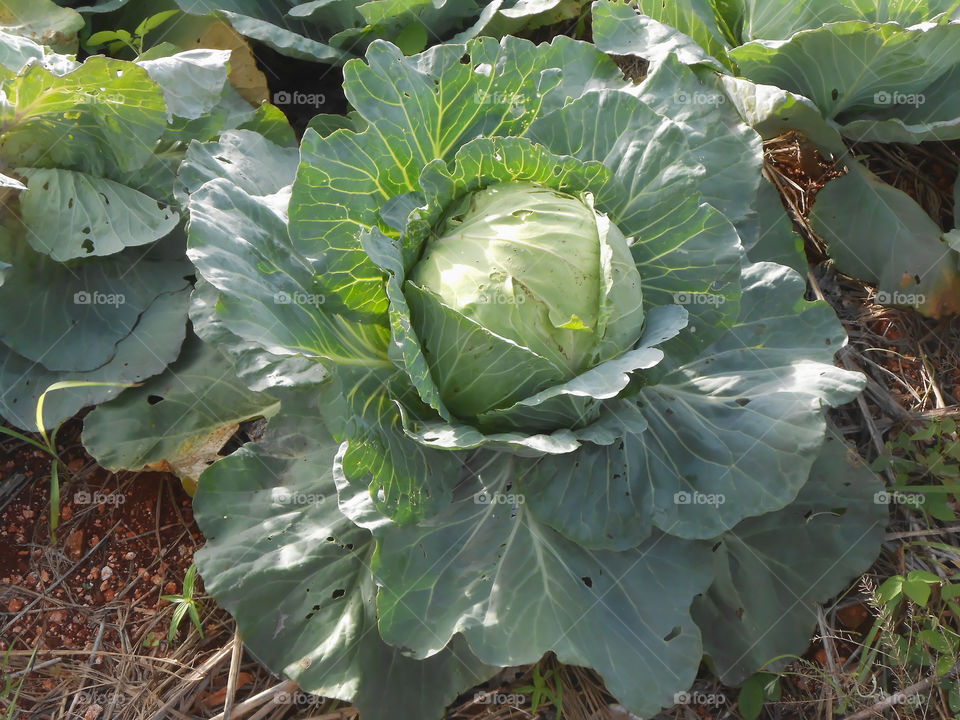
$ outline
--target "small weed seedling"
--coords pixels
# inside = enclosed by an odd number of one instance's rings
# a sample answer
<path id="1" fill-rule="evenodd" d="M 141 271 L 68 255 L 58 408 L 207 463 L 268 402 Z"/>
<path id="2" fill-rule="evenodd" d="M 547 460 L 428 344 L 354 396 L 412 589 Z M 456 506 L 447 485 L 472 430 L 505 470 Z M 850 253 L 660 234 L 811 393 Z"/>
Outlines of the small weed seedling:
<path id="1" fill-rule="evenodd" d="M 193 598 L 195 580 L 197 571 L 196 565 L 191 565 L 184 576 L 182 593 L 178 595 L 162 595 L 161 599 L 171 602 L 176 605 L 171 622 L 168 637 L 168 641 L 172 643 L 176 635 L 179 626 L 184 617 L 189 613 L 190 618 L 202 638 L 203 636 L 202 626 L 200 620 L 197 601 Z"/>

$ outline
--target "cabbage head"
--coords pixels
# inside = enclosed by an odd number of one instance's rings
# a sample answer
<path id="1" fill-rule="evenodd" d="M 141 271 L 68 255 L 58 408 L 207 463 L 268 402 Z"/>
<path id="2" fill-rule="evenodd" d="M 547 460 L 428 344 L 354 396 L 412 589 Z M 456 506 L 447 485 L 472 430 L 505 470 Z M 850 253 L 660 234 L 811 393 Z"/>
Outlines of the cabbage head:
<path id="1" fill-rule="evenodd" d="M 188 254 L 201 276 L 190 313 L 197 333 L 233 358 L 239 377 L 264 379 L 266 370 L 298 362 L 321 372 L 274 376 L 271 390 L 281 405 L 264 438 L 213 464 L 201 477 L 194 508 L 208 542 L 197 558 L 208 591 L 236 617 L 247 646 L 266 664 L 312 692 L 353 701 L 364 718 L 438 718 L 459 694 L 503 667 L 532 662 L 552 650 L 562 662 L 592 667 L 631 711 L 650 717 L 690 686 L 705 655 L 724 681 L 736 684 L 775 657 L 803 651 L 816 617 L 811 605 L 838 591 L 877 554 L 887 511 L 872 500 L 880 485 L 827 427 L 825 409 L 855 398 L 864 379 L 832 364 L 846 337 L 830 307 L 804 299 L 804 277 L 766 253 L 767 237 L 793 237 L 770 186 L 761 183 L 761 138 L 721 102 L 721 89 L 673 59 L 636 86 L 596 47 L 560 36 L 546 45 L 510 37 L 441 45 L 407 58 L 391 43 L 375 41 L 363 59 L 346 63 L 344 90 L 354 111 L 336 127 L 319 117 L 303 137 L 299 158 L 285 159 L 268 145 L 193 143 L 180 172 L 190 212 Z"/>

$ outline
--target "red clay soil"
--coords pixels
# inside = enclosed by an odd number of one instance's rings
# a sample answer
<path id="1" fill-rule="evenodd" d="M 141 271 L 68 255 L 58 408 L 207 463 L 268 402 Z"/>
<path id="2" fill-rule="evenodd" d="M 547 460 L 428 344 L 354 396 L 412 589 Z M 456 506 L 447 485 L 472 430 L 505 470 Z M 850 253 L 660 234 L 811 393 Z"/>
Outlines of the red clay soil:
<path id="1" fill-rule="evenodd" d="M 194 521 L 190 501 L 175 477 L 158 473 L 116 475 L 96 466 L 79 445 L 80 422 L 74 419 L 64 427 L 62 456 L 71 471 L 61 475 L 60 525 L 55 544 L 50 541 L 50 457 L 28 445 L 0 435 L 0 659 L 8 649 L 23 651 L 39 647 L 37 662 L 52 655 L 45 651 L 90 650 L 94 667 L 101 661 L 94 652 L 119 649 L 131 643 L 139 654 L 161 656 L 166 653 L 169 612 L 158 622 L 157 611 L 170 604 L 159 595 L 178 593 L 195 551 L 204 541 Z M 52 687 L 56 680 L 49 677 L 41 682 Z M 185 620 L 179 632 L 189 629 Z M 20 701 L 20 710 L 30 710 Z"/>

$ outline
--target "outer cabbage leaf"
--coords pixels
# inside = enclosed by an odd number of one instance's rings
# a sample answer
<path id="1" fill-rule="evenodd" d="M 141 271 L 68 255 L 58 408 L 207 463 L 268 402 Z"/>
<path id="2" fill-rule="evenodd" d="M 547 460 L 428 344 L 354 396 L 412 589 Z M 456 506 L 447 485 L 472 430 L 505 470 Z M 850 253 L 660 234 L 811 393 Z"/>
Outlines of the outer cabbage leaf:
<path id="1" fill-rule="evenodd" d="M 786 40 L 800 31 L 814 29 L 826 24 L 847 21 L 861 21 L 869 23 L 894 23 L 904 26 L 909 26 L 924 22 L 956 7 L 954 0 L 892 0 L 880 3 L 860 0 L 813 0 L 802 3 L 796 3 L 789 0 L 744 0 L 744 22 L 741 33 L 744 41 L 757 39 L 772 40 Z"/>
<path id="2" fill-rule="evenodd" d="M 0 105 L 0 156 L 9 167 L 59 167 L 104 176 L 138 169 L 148 160 L 165 127 L 166 106 L 160 89 L 143 69 L 132 63 L 101 57 L 92 57 L 70 73 L 59 77 L 40 65 L 30 65 L 16 77 L 2 85 L 7 97 Z"/>
<path id="3" fill-rule="evenodd" d="M 761 178 L 762 160 L 762 145 L 760 137 L 730 108 L 723 86 L 715 76 L 701 81 L 693 70 L 683 65 L 672 56 L 666 58 L 652 70 L 640 87 L 640 99 L 662 115 L 681 125 L 691 151 L 716 163 L 717 169 L 702 179 L 698 186 L 703 198 L 734 222 L 742 219 L 750 212 L 750 201 L 756 193 Z"/>
<path id="4" fill-rule="evenodd" d="M 729 46 L 708 0 L 682 0 L 668 4 L 657 0 L 641 0 L 635 9 L 630 5 L 602 0 L 593 4 L 593 26 L 594 42 L 606 52 L 621 55 L 636 55 L 658 64 L 672 55 L 684 65 L 703 64 L 722 72 L 728 72 L 735 68 L 726 53 Z"/>
<path id="5" fill-rule="evenodd" d="M 273 355 L 254 342 L 244 340 L 230 333 L 215 311 L 220 293 L 200 276 L 191 297 L 190 317 L 195 333 L 206 342 L 215 346 L 233 360 L 237 376 L 249 389 L 259 392 L 268 392 L 276 388 L 285 388 L 318 383 L 326 379 L 328 375 L 326 368 L 314 359 L 298 355 Z"/>
<path id="6" fill-rule="evenodd" d="M 19 428 L 31 431 L 36 430 L 36 403 L 47 387 L 63 379 L 128 384 L 141 382 L 160 372 L 177 357 L 186 332 L 185 315 L 189 298 L 189 287 L 177 292 L 160 296 L 141 315 L 135 332 L 121 340 L 107 363 L 86 372 L 71 371 L 66 375 L 48 370 L 40 363 L 27 360 L 0 342 L 0 415 Z M 95 386 L 57 390 L 45 398 L 43 419 L 45 427 L 52 428 L 87 406 L 98 404 L 117 396 L 124 388 L 115 386 Z M 60 354 L 55 344 L 49 353 L 54 356 Z"/>
<path id="7" fill-rule="evenodd" d="M 16 73 L 32 60 L 58 75 L 63 75 L 75 69 L 79 65 L 72 56 L 52 52 L 48 48 L 23 37 L 0 30 L 0 74 L 0 78 Z"/>
<path id="8" fill-rule="evenodd" d="M 480 35 L 499 37 L 542 26 L 578 19 L 584 4 L 578 0 L 496 0 L 487 4 L 469 0 L 287 0 L 281 3 L 266 4 L 247 0 L 177 0 L 177 5 L 187 13 L 199 14 L 216 13 L 241 34 L 264 43 L 281 53 L 301 59 L 338 64 L 363 53 L 371 42 L 380 39 L 391 39 L 407 53 L 419 52 L 429 45 L 444 41 L 462 42 Z"/>
<path id="9" fill-rule="evenodd" d="M 284 673 L 306 691 L 353 702 L 367 720 L 396 718 L 398 707 L 417 718 L 439 717 L 456 695 L 487 677 L 497 670 L 479 661 L 459 637 L 429 660 L 416 660 L 382 641 L 377 630 L 376 586 L 369 568 L 375 550 L 372 536 L 340 513 L 331 471 L 337 444 L 317 431 L 310 434 L 310 454 L 293 458 L 250 445 L 211 466 L 201 478 L 193 506 L 208 539 L 196 558 L 207 589 L 236 618 L 247 646 L 266 666 Z"/>
<path id="10" fill-rule="evenodd" d="M 807 274 L 808 264 L 805 253 L 803 238 L 794 230 L 792 220 L 784 211 L 782 200 L 775 186 L 764 178 L 755 199 L 753 211 L 745 220 L 738 224 L 737 229 L 749 259 L 754 262 L 773 262 L 790 267 L 802 275 Z"/>
<path id="11" fill-rule="evenodd" d="M 373 570 L 381 587 L 378 600 L 381 633 L 387 642 L 407 648 L 418 657 L 432 657 L 459 631 L 481 659 L 500 666 L 534 662 L 548 649 L 563 663 L 591 666 L 602 675 L 609 690 L 634 711 L 651 715 L 673 702 L 673 694 L 693 681 L 700 658 L 699 634 L 688 618 L 689 601 L 710 582 L 704 563 L 710 551 L 703 545 L 661 536 L 638 548 L 619 553 L 587 550 L 540 523 L 523 504 L 510 503 L 511 482 L 517 470 L 508 454 L 477 464 L 485 469 L 458 487 L 451 505 L 432 519 L 411 527 L 386 526 L 373 530 L 380 543 Z M 664 593 L 669 593 L 672 602 L 663 603 Z"/>
<path id="12" fill-rule="evenodd" d="M 826 241 L 841 271 L 878 285 L 878 300 L 884 304 L 912 306 L 925 315 L 935 317 L 960 311 L 960 277 L 957 254 L 947 243 L 939 227 L 914 200 L 905 193 L 883 182 L 855 160 L 847 160 L 848 174 L 829 182 L 818 195 L 810 216 L 811 227 Z"/>
<path id="13" fill-rule="evenodd" d="M 876 494 L 884 487 L 834 428 L 830 429 L 822 450 L 796 500 L 781 511 L 743 521 L 721 537 L 712 550 L 716 577 L 709 591 L 694 600 L 693 615 L 704 636 L 704 649 L 724 684 L 737 684 L 761 668 L 776 672 L 791 661 L 788 656 L 804 652 L 816 622 L 815 603 L 822 602 L 845 590 L 854 574 L 864 572 L 876 558 L 888 517 L 887 503 L 877 502 Z"/>
<path id="14" fill-rule="evenodd" d="M 103 366 L 113 358 L 121 341 L 137 333 L 138 323 L 143 313 L 161 296 L 180 292 L 189 288 L 190 265 L 181 259 L 170 259 L 159 252 L 153 253 L 131 249 L 102 260 L 85 261 L 76 265 L 57 263 L 29 248 L 20 233 L 0 234 L 0 257 L 13 267 L 0 291 L 0 303 L 10 308 L 28 298 L 44 298 L 44 312 L 37 314 L 8 314 L 0 331 L 0 340 L 17 353 L 54 371 L 87 372 Z"/>
<path id="15" fill-rule="evenodd" d="M 59 7 L 51 0 L 5 0 L 0 9 L 0 30 L 29 39 L 41 45 L 49 46 L 57 52 L 69 53 L 78 51 L 77 33 L 84 27 L 84 18 L 73 9 Z"/>
<path id="16" fill-rule="evenodd" d="M 740 73 L 755 82 L 772 85 L 809 97 L 829 119 L 847 111 L 860 110 L 880 104 L 885 96 L 919 94 L 960 60 L 960 25 L 942 24 L 906 28 L 893 24 L 875 24 L 852 21 L 831 24 L 799 32 L 786 40 L 756 40 L 730 50 L 730 56 L 738 65 Z M 833 58 L 829 73 L 823 73 L 823 58 Z"/>
<path id="17" fill-rule="evenodd" d="M 960 138 L 960 99 L 955 91 L 960 79 L 960 65 L 957 65 L 912 98 L 889 95 L 890 104 L 857 114 L 851 119 L 839 118 L 843 123 L 841 130 L 844 136 L 853 141 L 893 142 L 916 143 L 934 140 L 948 141 Z M 912 103 L 894 104 L 897 99 L 913 100 Z"/>
<path id="18" fill-rule="evenodd" d="M 185 480 L 195 481 L 206 467 L 215 460 L 221 448 L 239 428 L 240 423 L 255 417 L 273 415 L 280 404 L 270 395 L 249 391 L 237 378 L 231 362 L 216 349 L 193 336 L 185 343 L 179 358 L 166 371 L 138 387 L 129 389 L 116 399 L 93 410 L 84 420 L 83 444 L 100 465 L 111 470 L 161 470 L 175 473 Z"/>
<path id="19" fill-rule="evenodd" d="M 230 52 L 222 50 L 198 49 L 181 52 L 170 56 L 153 59 L 141 59 L 137 62 L 163 90 L 169 123 L 173 121 L 174 116 L 194 120 L 209 112 L 220 102 L 226 82 Z"/>
<path id="20" fill-rule="evenodd" d="M 84 257 L 110 255 L 120 252 L 125 248 L 152 243 L 166 236 L 179 224 L 180 218 L 174 210 L 158 204 L 154 199 L 125 185 L 107 179 L 67 170 L 53 169 L 20 169 L 20 173 L 28 179 L 28 190 L 20 195 L 21 218 L 30 230 L 25 237 L 34 249 L 60 262 Z"/>
<path id="21" fill-rule="evenodd" d="M 741 117 L 765 140 L 775 138 L 792 129 L 800 132 L 826 156 L 845 154 L 846 148 L 843 139 L 834 123 L 824 119 L 819 109 L 807 98 L 769 85 L 757 84 L 745 79 L 726 76 L 719 78 L 731 103 Z"/>

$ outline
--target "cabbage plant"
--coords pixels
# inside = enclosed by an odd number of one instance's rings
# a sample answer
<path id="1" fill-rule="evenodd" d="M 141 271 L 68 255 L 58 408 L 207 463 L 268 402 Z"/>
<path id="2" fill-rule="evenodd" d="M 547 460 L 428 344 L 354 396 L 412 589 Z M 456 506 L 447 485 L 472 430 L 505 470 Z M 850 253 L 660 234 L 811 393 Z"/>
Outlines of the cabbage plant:
<path id="1" fill-rule="evenodd" d="M 495 0 L 491 3 L 468 0 L 285 0 L 279 2 L 254 2 L 250 0 L 165 0 L 147 3 L 140 0 L 95 0 L 77 9 L 86 14 L 111 12 L 130 3 L 138 18 L 169 7 L 194 16 L 214 15 L 229 23 L 239 34 L 263 43 L 285 55 L 303 60 L 340 64 L 360 54 L 375 39 L 393 40 L 407 52 L 417 52 L 430 45 L 454 38 L 463 40 L 480 35 L 499 36 L 577 19 L 587 5 L 579 0 Z M 69 0 L 58 0 L 63 4 L 77 5 Z"/>
<path id="2" fill-rule="evenodd" d="M 934 318 L 960 311 L 960 259 L 952 233 L 946 233 L 906 194 L 885 184 L 846 151 L 846 143 L 864 141 L 916 143 L 960 138 L 960 103 L 955 88 L 960 76 L 960 14 L 954 0 L 873 2 L 821 0 L 799 4 L 788 0 L 683 0 L 664 4 L 658 0 L 617 3 L 600 0 L 593 5 L 595 42 L 609 52 L 642 56 L 656 63 L 673 52 L 682 63 L 710 68 L 722 74 L 729 99 L 767 139 L 791 128 L 802 132 L 828 156 L 833 155 L 848 174 L 828 184 L 819 195 L 810 219 L 812 227 L 828 244 L 839 269 L 876 285 L 878 303 L 910 306 Z"/>
<path id="3" fill-rule="evenodd" d="M 810 605 L 838 591 L 877 554 L 886 512 L 874 477 L 826 426 L 825 409 L 856 397 L 864 378 L 832 364 L 846 336 L 829 306 L 805 300 L 803 276 L 783 264 L 763 259 L 761 236 L 782 231 L 760 182 L 761 140 L 727 105 L 704 103 L 669 112 L 677 93 L 721 94 L 678 62 L 665 63 L 636 86 L 595 46 L 561 37 L 542 45 L 508 37 L 439 45 L 410 58 L 384 40 L 344 66 L 344 91 L 354 111 L 334 130 L 325 116 L 305 132 L 298 157 L 261 141 L 193 143 L 179 173 L 189 212 L 188 254 L 200 276 L 190 309 L 195 331 L 232 359 L 237 376 L 279 400 L 265 437 L 212 464 L 200 478 L 194 510 L 208 542 L 196 558 L 208 591 L 235 616 L 248 649 L 308 691 L 353 701 L 364 718 L 439 717 L 456 695 L 506 666 L 534 662 L 549 649 L 563 662 L 592 667 L 631 711 L 650 716 L 690 685 L 705 654 L 725 682 L 737 683 L 771 660 L 804 650 L 815 616 Z M 109 423 L 105 407 L 92 415 L 84 435 L 131 443 L 137 423 Z M 129 391 L 131 409 L 146 390 Z"/>
<path id="4" fill-rule="evenodd" d="M 35 429 L 37 399 L 50 384 L 67 379 L 89 384 L 52 394 L 44 406 L 44 424 L 50 428 L 86 406 L 103 402 L 121 392 L 117 384 L 135 383 L 161 373 L 176 359 L 187 332 L 187 314 L 194 270 L 186 257 L 182 209 L 173 189 L 177 170 L 190 141 L 215 139 L 224 128 L 244 125 L 293 140 L 293 133 L 274 107 L 253 108 L 228 84 L 228 52 L 202 49 L 183 51 L 167 44 L 131 62 L 94 55 L 81 62 L 21 35 L 0 32 L 0 269 L 0 305 L 5 309 L 0 329 L 0 415 L 20 428 Z M 40 37 L 60 34 L 62 9 L 50 3 L 11 3 L 5 16 L 9 28 Z"/>

